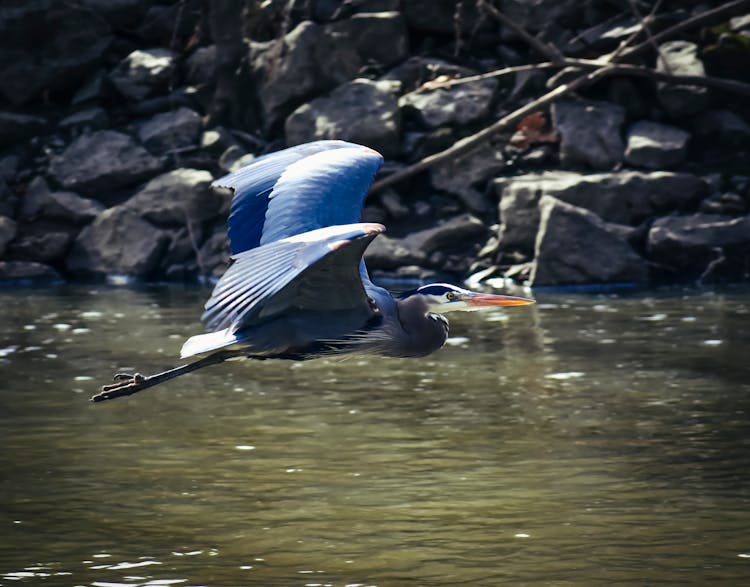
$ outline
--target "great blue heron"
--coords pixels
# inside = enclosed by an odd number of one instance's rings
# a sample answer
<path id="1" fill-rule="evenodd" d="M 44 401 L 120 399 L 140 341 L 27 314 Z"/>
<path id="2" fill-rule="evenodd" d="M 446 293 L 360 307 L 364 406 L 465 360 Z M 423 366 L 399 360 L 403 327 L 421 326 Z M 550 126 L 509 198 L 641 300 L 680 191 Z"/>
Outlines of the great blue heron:
<path id="1" fill-rule="evenodd" d="M 214 182 L 214 186 L 234 190 L 228 229 L 232 263 L 216 285 L 202 317 L 213 332 L 193 336 L 184 343 L 180 357 L 203 356 L 193 362 L 150 376 L 117 373 L 114 384 L 105 386 L 91 400 L 100 401 L 132 394 L 203 367 L 238 357 L 261 359 L 275 358 L 300 360 L 329 355 L 359 352 L 398 357 L 419 357 L 434 352 L 446 342 L 449 324 L 441 313 L 487 307 L 527 305 L 534 301 L 518 297 L 473 292 L 445 283 L 425 285 L 396 298 L 370 280 L 362 256 L 369 243 L 386 229 L 377 223 L 359 223 L 364 197 L 383 159 L 379 153 L 366 147 L 342 141 L 317 141 L 260 157 L 247 166 Z"/>

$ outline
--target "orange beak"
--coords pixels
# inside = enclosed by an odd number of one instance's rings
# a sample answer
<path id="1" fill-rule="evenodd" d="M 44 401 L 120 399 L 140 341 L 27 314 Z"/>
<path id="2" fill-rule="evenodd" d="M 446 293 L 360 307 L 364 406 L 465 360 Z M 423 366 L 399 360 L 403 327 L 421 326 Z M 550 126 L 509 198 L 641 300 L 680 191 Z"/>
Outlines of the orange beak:
<path id="1" fill-rule="evenodd" d="M 471 294 L 464 297 L 463 301 L 469 306 L 480 307 L 503 306 L 521 306 L 535 303 L 535 300 L 521 297 L 501 295 L 488 294 L 471 292 Z"/>

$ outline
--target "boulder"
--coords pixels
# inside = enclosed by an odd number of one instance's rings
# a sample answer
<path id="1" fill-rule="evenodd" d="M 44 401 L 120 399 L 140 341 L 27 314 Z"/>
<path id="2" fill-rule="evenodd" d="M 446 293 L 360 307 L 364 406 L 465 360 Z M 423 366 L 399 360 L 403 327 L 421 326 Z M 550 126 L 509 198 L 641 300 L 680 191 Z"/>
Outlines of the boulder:
<path id="1" fill-rule="evenodd" d="M 413 116 L 425 127 L 432 129 L 445 125 L 460 126 L 472 124 L 488 117 L 491 111 L 497 85 L 497 81 L 491 78 L 465 84 L 457 85 L 451 87 L 426 90 L 416 90 L 408 93 L 400 98 L 399 105 L 403 110 L 405 115 Z M 461 68 L 461 75 L 471 75 L 475 72 Z"/>
<path id="2" fill-rule="evenodd" d="M 201 118 L 199 114 L 187 107 L 181 107 L 176 110 L 155 115 L 141 124 L 138 129 L 138 136 L 141 142 L 153 153 L 162 154 L 174 149 L 179 149 L 197 144 L 201 129 Z"/>
<path id="3" fill-rule="evenodd" d="M 0 147 L 10 146 L 28 139 L 40 133 L 47 127 L 48 123 L 44 118 L 4 111 L 0 111 Z"/>
<path id="4" fill-rule="evenodd" d="M 657 87 L 657 96 L 662 106 L 669 116 L 676 119 L 695 114 L 707 108 L 709 103 L 709 97 L 708 88 L 703 86 L 681 85 L 664 82 L 658 82 Z M 694 43 L 681 40 L 665 42 L 659 46 L 659 56 L 657 60 L 657 71 L 678 75 L 705 76 L 705 68 L 698 55 L 699 47 Z"/>
<path id="5" fill-rule="evenodd" d="M 0 257 L 5 254 L 6 245 L 15 238 L 17 230 L 16 222 L 6 216 L 0 216 Z"/>
<path id="6" fill-rule="evenodd" d="M 647 264 L 630 246 L 626 241 L 611 230 L 609 225 L 595 214 L 587 210 L 561 201 L 549 196 L 543 196 L 539 203 L 540 222 L 535 244 L 535 257 L 530 276 L 530 286 L 602 283 L 645 283 L 648 277 Z"/>
<path id="7" fill-rule="evenodd" d="M 493 184 L 499 197 L 500 237 L 502 249 L 517 250 L 527 254 L 532 251 L 539 223 L 539 213 L 538 204 L 542 196 L 547 195 L 563 201 L 592 211 L 605 221 L 634 226 L 653 216 L 696 204 L 705 191 L 705 185 L 702 178 L 686 173 L 625 171 L 613 173 L 597 173 L 581 174 L 563 171 L 553 171 L 496 179 Z"/>
<path id="8" fill-rule="evenodd" d="M 46 218 L 65 221 L 75 224 L 86 224 L 92 221 L 105 210 L 105 206 L 99 202 L 91 199 L 80 196 L 76 193 L 64 191 L 51 192 L 41 208 L 41 214 Z"/>
<path id="9" fill-rule="evenodd" d="M 58 182 L 67 189 L 78 191 L 97 197 L 104 191 L 110 192 L 133 184 L 152 176 L 161 169 L 161 162 L 133 140 L 130 136 L 112 130 L 103 130 L 80 136 L 59 155 L 53 157 L 50 166 L 50 174 Z"/>
<path id="10" fill-rule="evenodd" d="M 154 224 L 184 226 L 189 222 L 199 224 L 218 215 L 226 197 L 210 189 L 212 177 L 208 171 L 202 170 L 181 168 L 163 174 L 154 178 L 123 205 L 128 209 Z"/>
<path id="11" fill-rule="evenodd" d="M 135 211 L 124 206 L 118 206 L 107 209 L 98 216 L 94 222 L 83 229 L 74 243 L 66 262 L 68 270 L 75 275 L 89 276 L 126 275 L 137 277 L 147 277 L 158 267 L 162 255 L 170 241 L 169 233 L 156 227 L 139 217 Z"/>
<path id="12" fill-rule="evenodd" d="M 82 197 L 72 192 L 60 191 L 52 192 L 47 183 L 42 177 L 38 176 L 31 181 L 21 203 L 20 212 L 20 217 L 25 220 L 31 220 L 41 217 L 65 221 L 75 224 L 84 224 L 90 222 L 104 210 L 104 205 L 97 201 Z"/>
<path id="13" fill-rule="evenodd" d="M 61 260 L 66 254 L 75 236 L 71 232 L 64 230 L 58 230 L 54 227 L 50 227 L 46 225 L 25 225 L 13 242 L 8 246 L 7 257 L 16 260 L 29 261 L 48 264 Z"/>
<path id="14" fill-rule="evenodd" d="M 409 0 L 404 3 L 404 12 L 410 28 L 424 33 L 455 34 L 457 23 L 463 33 L 474 31 L 481 22 L 482 16 L 476 2 L 464 2 L 457 4 L 460 8 L 460 18 L 456 20 L 457 3 L 453 0 Z"/>
<path id="15" fill-rule="evenodd" d="M 408 55 L 408 33 L 405 19 L 401 13 L 396 11 L 382 12 L 369 12 L 355 14 L 349 18 L 340 20 L 328 27 L 329 34 L 354 47 L 363 62 L 374 62 L 381 66 L 387 67 L 404 60 Z"/>
<path id="16" fill-rule="evenodd" d="M 60 283 L 64 281 L 58 272 L 51 267 L 40 263 L 21 261 L 0 261 L 0 283 L 8 285 L 48 285 L 54 283 Z"/>
<path id="17" fill-rule="evenodd" d="M 648 251 L 650 259 L 663 266 L 670 267 L 675 275 L 683 279 L 696 279 L 712 271 L 710 264 L 723 259 L 723 267 L 720 272 L 734 279 L 741 278 L 747 279 L 747 268 L 750 264 L 750 215 L 738 217 L 711 214 L 697 213 L 688 215 L 676 215 L 659 218 L 653 222 L 648 235 Z"/>
<path id="18" fill-rule="evenodd" d="M 94 107 L 81 110 L 62 119 L 58 124 L 59 128 L 66 131 L 75 131 L 77 132 L 99 130 L 108 127 L 110 122 L 109 116 L 103 108 L 99 107 Z"/>
<path id="19" fill-rule="evenodd" d="M 620 133 L 625 116 L 624 108 L 613 103 L 582 100 L 560 100 L 552 105 L 551 111 L 553 125 L 560 138 L 560 160 L 563 165 L 576 167 L 584 166 L 599 170 L 610 170 L 622 162 L 624 146 Z"/>
<path id="20" fill-rule="evenodd" d="M 216 78 L 217 51 L 216 44 L 203 47 L 199 47 L 186 59 L 185 66 L 186 76 L 187 82 L 194 86 L 200 86 L 214 83 Z"/>
<path id="21" fill-rule="evenodd" d="M 690 134 L 679 128 L 651 121 L 641 120 L 632 125 L 628 131 L 625 158 L 626 162 L 632 165 L 654 169 L 668 168 L 684 163 Z"/>
<path id="22" fill-rule="evenodd" d="M 403 239 L 392 238 L 384 235 L 381 235 L 372 242 L 365 251 L 364 259 L 369 269 L 374 270 L 378 270 L 391 271 L 403 266 L 413 265 L 422 266 L 427 262 L 427 256 L 420 250 L 415 248 Z"/>
<path id="23" fill-rule="evenodd" d="M 457 195 L 470 211 L 482 214 L 486 212 L 489 205 L 484 195 L 484 189 L 477 189 L 488 180 L 496 175 L 506 166 L 501 149 L 491 144 L 485 144 L 464 156 L 450 160 L 443 164 L 432 168 L 430 172 L 430 183 L 436 189 Z"/>
<path id="24" fill-rule="evenodd" d="M 699 138 L 711 144 L 712 148 L 719 146 L 726 148 L 746 148 L 750 142 L 750 125 L 734 112 L 727 110 L 713 109 L 707 111 L 696 117 L 693 123 L 693 130 Z"/>
<path id="25" fill-rule="evenodd" d="M 0 5 L 0 37 L 3 47 L 0 62 L 0 97 L 16 106 L 28 103 L 46 90 L 69 90 L 103 62 L 106 52 L 112 41 L 111 28 L 100 16 L 75 3 L 61 2 L 57 0 L 25 0 L 13 2 L 5 2 Z"/>
<path id="26" fill-rule="evenodd" d="M 116 89 L 126 98 L 133 101 L 139 101 L 166 90 L 174 75 L 176 64 L 176 55 L 170 50 L 159 48 L 143 50 L 135 50 L 122 60 L 109 74 L 109 79 Z"/>
<path id="27" fill-rule="evenodd" d="M 219 226 L 215 231 L 203 244 L 200 248 L 196 259 L 200 271 L 203 276 L 217 278 L 221 276 L 227 269 L 230 257 L 230 252 L 227 234 L 225 227 Z"/>
<path id="28" fill-rule="evenodd" d="M 297 108 L 286 120 L 285 129 L 287 144 L 294 145 L 321 139 L 341 139 L 366 145 L 379 151 L 387 158 L 394 158 L 398 156 L 400 147 L 401 120 L 397 97 L 399 84 L 388 81 L 372 81 L 365 79 L 355 79 L 336 88 L 329 95 L 315 99 Z"/>
<path id="29" fill-rule="evenodd" d="M 452 218 L 434 227 L 409 234 L 403 241 L 405 246 L 422 254 L 429 257 L 432 253 L 450 251 L 464 250 L 474 241 L 486 239 L 487 233 L 487 228 L 481 220 L 469 214 L 463 214 Z"/>
<path id="30" fill-rule="evenodd" d="M 326 27 L 307 21 L 301 23 L 281 39 L 262 44 L 250 43 L 250 61 L 257 83 L 259 100 L 267 128 L 271 128 L 303 102 L 311 97 L 322 93 L 354 77 L 361 66 L 361 59 L 355 48 L 340 41 L 328 33 Z"/>

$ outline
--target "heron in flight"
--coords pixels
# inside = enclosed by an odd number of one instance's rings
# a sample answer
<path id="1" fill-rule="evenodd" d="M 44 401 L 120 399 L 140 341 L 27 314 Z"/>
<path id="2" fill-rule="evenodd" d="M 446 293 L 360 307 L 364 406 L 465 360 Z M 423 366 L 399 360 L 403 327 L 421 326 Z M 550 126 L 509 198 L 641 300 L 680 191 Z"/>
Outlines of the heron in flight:
<path id="1" fill-rule="evenodd" d="M 260 157 L 239 170 L 215 181 L 213 185 L 234 191 L 228 228 L 232 263 L 216 285 L 202 315 L 211 332 L 190 337 L 182 346 L 181 357 L 201 357 L 191 362 L 151 376 L 120 373 L 115 376 L 115 382 L 90 399 L 100 401 L 132 394 L 198 369 L 234 358 L 303 360 L 323 356 L 350 353 L 368 353 L 394 357 L 421 357 L 442 348 L 448 334 L 448 320 L 442 315 L 451 311 L 532 304 L 531 299 L 474 292 L 446 283 L 428 284 L 397 297 L 370 281 L 362 256 L 370 242 L 386 229 L 380 224 L 359 222 L 366 193 L 384 159 L 376 150 L 342 141 L 326 140 L 297 146 Z"/>

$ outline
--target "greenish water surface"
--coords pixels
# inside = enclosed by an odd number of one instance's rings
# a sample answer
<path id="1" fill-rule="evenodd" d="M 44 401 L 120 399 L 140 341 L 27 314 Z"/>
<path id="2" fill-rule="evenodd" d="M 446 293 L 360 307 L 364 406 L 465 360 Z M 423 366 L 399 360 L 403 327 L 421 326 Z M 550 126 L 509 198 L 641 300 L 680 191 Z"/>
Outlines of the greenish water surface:
<path id="1" fill-rule="evenodd" d="M 201 330 L 198 318 L 207 289 L 160 287 L 137 289 L 68 287 L 49 290 L 0 290 L 0 585 L 121 586 L 491 586 L 750 585 L 750 294 L 746 291 L 674 291 L 623 296 L 540 294 L 535 307 L 450 316 L 452 337 L 444 350 L 424 359 L 397 360 L 369 357 L 305 362 L 239 362 L 213 367 L 129 398 L 93 405 L 86 400 L 121 367 L 151 372 L 175 365 L 183 339 Z"/>

